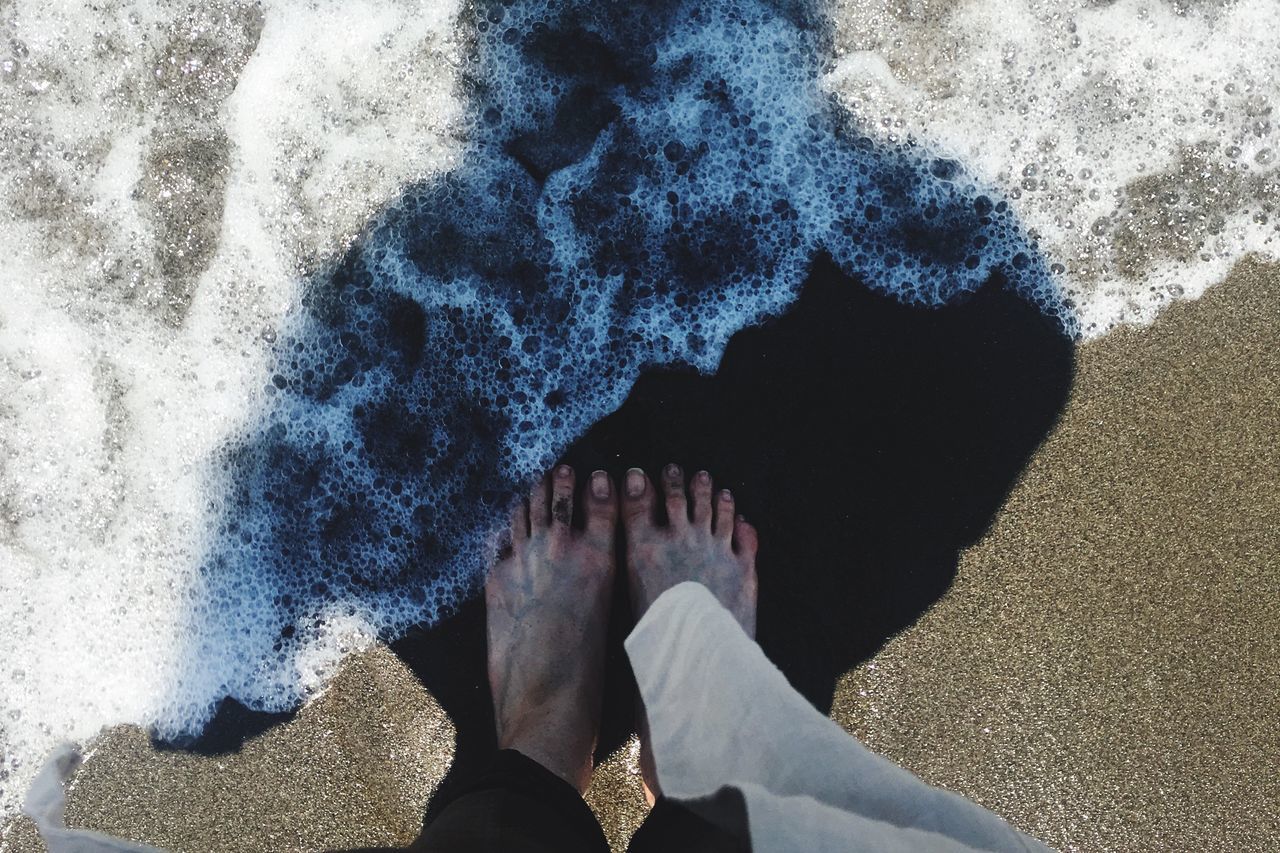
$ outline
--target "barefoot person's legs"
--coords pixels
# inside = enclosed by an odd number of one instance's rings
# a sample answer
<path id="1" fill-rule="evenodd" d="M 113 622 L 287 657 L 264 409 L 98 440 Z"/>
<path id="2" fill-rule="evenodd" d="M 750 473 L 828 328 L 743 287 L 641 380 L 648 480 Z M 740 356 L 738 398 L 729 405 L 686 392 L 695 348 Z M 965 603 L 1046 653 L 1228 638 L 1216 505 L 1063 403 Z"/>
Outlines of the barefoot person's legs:
<path id="1" fill-rule="evenodd" d="M 493 697 L 499 754 L 492 768 L 445 807 L 414 847 L 434 851 L 608 851 L 604 834 L 580 795 L 588 784 L 600 715 L 606 621 L 613 578 L 617 498 L 607 473 L 598 470 L 590 477 L 581 502 L 584 530 L 572 528 L 575 476 L 568 466 L 558 466 L 513 513 L 511 553 L 492 567 L 486 585 L 489 678 Z"/>
<path id="2" fill-rule="evenodd" d="M 663 796 L 631 844 L 632 853 L 672 849 L 673 823 L 658 820 L 660 810 L 678 800 L 685 806 L 684 824 L 675 835 L 687 850 L 694 814 L 722 835 L 704 831 L 696 850 L 754 849 L 783 851 L 858 850 L 1042 851 L 1048 849 L 971 801 L 932 786 L 867 749 L 800 695 L 752 639 L 756 598 L 755 531 L 734 515 L 730 497 L 712 494 L 710 478 L 696 474 L 687 492 L 679 469 L 669 465 L 656 489 L 639 471 L 628 472 L 623 485 L 623 516 L 629 579 L 637 622 L 624 643 L 646 711 L 642 756 L 648 785 L 661 784 Z M 664 502 L 670 523 L 661 527 L 653 519 L 659 501 Z"/>
<path id="3" fill-rule="evenodd" d="M 585 529 L 573 530 L 574 475 L 562 465 L 544 480 L 512 519 L 512 552 L 492 568 L 486 586 L 489 677 L 493 696 L 497 739 L 501 751 L 490 771 L 447 804 L 413 847 L 433 851 L 607 851 L 604 835 L 580 796 L 589 781 L 600 712 L 605 629 L 613 574 L 617 497 L 607 474 L 595 471 L 581 500 Z M 628 580 L 636 619 L 669 587 L 692 579 L 706 586 L 750 634 L 755 628 L 755 530 L 735 515 L 733 499 L 727 492 L 714 493 L 710 476 L 699 471 L 687 494 L 681 469 L 669 465 L 658 491 L 638 468 L 628 472 L 623 500 L 627 538 Z M 632 849 L 717 853 L 742 849 L 737 840 L 672 801 L 660 800 L 632 843 Z M 658 526 L 655 515 L 658 499 L 665 501 L 669 523 Z M 657 790 L 646 745 L 642 753 L 650 789 Z"/>

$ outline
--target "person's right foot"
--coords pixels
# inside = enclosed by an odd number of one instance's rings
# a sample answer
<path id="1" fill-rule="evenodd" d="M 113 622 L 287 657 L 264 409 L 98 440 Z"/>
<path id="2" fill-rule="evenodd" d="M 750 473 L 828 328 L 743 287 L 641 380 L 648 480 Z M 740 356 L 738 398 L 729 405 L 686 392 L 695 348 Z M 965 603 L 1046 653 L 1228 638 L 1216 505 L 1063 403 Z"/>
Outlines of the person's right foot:
<path id="1" fill-rule="evenodd" d="M 625 533 L 628 582 L 634 617 L 637 622 L 662 593 L 681 582 L 694 581 L 703 585 L 732 613 L 749 637 L 754 637 L 757 599 L 757 577 L 755 567 L 758 538 L 755 529 L 735 513 L 735 503 L 729 490 L 714 491 L 711 476 L 705 471 L 696 472 L 687 490 L 682 470 L 672 463 L 663 470 L 660 487 L 655 487 L 642 470 L 633 468 L 626 473 L 623 484 L 622 519 Z M 640 768 L 650 805 L 659 794 L 646 717 L 641 706 L 639 717 L 641 743 Z M 657 525 L 655 511 L 659 496 L 664 501 L 669 522 L 664 526 Z"/>

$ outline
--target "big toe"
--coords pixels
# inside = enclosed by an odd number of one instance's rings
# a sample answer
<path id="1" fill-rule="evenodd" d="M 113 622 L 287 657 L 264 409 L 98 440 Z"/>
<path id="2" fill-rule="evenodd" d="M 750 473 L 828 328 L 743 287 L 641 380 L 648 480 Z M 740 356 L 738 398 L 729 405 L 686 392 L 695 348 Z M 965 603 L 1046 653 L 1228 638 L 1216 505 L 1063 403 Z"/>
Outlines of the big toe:
<path id="1" fill-rule="evenodd" d="M 587 530 L 589 534 L 604 537 L 611 537 L 616 523 L 618 506 L 610 476 L 604 470 L 596 470 L 590 475 L 586 496 L 583 502 Z"/>
<path id="2" fill-rule="evenodd" d="M 654 526 L 655 488 L 643 470 L 638 468 L 631 468 L 625 474 L 623 480 L 622 511 L 623 525 L 630 537 L 645 532 Z"/>
<path id="3" fill-rule="evenodd" d="M 554 468 L 551 483 L 550 518 L 550 528 L 553 536 L 567 536 L 571 528 L 573 514 L 575 487 L 575 476 L 572 467 L 562 464 Z"/>

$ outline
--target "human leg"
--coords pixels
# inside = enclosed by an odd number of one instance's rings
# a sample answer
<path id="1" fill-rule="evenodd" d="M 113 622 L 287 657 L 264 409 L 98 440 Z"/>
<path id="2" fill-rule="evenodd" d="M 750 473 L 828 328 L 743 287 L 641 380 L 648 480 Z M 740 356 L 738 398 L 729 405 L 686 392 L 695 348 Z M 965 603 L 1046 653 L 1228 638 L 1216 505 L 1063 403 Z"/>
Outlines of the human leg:
<path id="1" fill-rule="evenodd" d="M 538 762 L 513 749 L 501 750 L 485 772 L 456 794 L 426 829 L 411 849 L 435 853 L 606 853 L 609 849 L 601 828 L 590 809 L 573 786 Z"/>

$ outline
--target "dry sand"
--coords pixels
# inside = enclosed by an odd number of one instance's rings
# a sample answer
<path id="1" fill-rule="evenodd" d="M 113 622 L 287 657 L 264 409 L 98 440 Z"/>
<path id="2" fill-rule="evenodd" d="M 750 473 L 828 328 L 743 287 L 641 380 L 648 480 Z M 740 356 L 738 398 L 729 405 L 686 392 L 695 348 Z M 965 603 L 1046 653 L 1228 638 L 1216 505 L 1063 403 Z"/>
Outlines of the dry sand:
<path id="1" fill-rule="evenodd" d="M 841 682 L 832 716 L 871 746 L 932 782 L 965 793 L 1061 850 L 1280 850 L 1280 324 L 1280 266 L 1246 261 L 1201 300 L 1173 307 L 1150 329 L 1120 331 L 1081 348 L 1072 395 L 1059 424 L 1032 459 L 984 538 L 963 555 L 955 585 L 923 618 Z M 127 726 L 103 734 L 71 788 L 68 821 L 177 851 L 296 850 L 409 842 L 418 830 L 422 809 L 453 755 L 452 725 L 412 675 L 384 648 L 354 657 L 324 697 L 234 754 L 213 758 L 153 750 L 144 734 Z M 643 815 L 632 744 L 599 770 L 589 798 L 619 848 Z M 0 851 L 41 850 L 30 823 L 19 819 L 6 828 Z"/>

